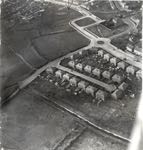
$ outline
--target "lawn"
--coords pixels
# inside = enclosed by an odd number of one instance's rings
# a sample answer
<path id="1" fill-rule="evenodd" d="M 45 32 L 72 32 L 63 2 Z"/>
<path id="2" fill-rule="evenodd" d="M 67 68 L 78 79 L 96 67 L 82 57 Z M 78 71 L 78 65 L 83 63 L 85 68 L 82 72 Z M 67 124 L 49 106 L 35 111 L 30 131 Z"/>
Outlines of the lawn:
<path id="1" fill-rule="evenodd" d="M 81 19 L 75 22 L 78 26 L 85 26 L 89 25 L 93 23 L 94 23 L 96 22 L 92 19 L 88 17 L 87 18 Z"/>

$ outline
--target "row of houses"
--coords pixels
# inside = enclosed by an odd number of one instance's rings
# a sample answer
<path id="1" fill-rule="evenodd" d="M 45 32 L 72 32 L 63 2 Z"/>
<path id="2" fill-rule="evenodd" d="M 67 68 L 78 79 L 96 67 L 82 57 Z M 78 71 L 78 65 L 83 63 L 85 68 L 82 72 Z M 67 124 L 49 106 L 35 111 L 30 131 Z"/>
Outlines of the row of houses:
<path id="1" fill-rule="evenodd" d="M 74 75 L 64 72 L 61 70 L 57 70 L 55 73 L 55 75 L 56 77 L 61 79 L 63 83 L 64 82 L 67 82 L 65 81 L 69 82 L 70 86 L 78 88 L 78 90 L 81 90 L 86 92 L 86 94 L 90 95 L 98 100 L 104 101 L 107 98 L 108 94 L 106 91 L 100 89 L 95 87 L 96 86 L 92 86 L 89 82 L 82 80 L 79 78 L 74 76 Z M 127 85 L 124 81 L 122 84 L 120 84 L 118 88 L 112 93 L 111 94 L 112 98 L 117 99 L 121 98 L 123 95 L 123 94 L 127 87 Z"/>
<path id="2" fill-rule="evenodd" d="M 71 68 L 76 69 L 79 71 L 85 71 L 83 72 L 88 73 L 93 75 L 99 78 L 102 76 L 103 77 L 109 80 L 112 79 L 113 82 L 121 83 L 124 79 L 124 76 L 120 74 L 116 74 L 112 75 L 114 74 L 110 71 L 101 71 L 101 69 L 99 68 L 95 68 L 89 65 L 84 65 L 81 63 L 77 63 L 73 60 L 72 60 L 68 62 L 68 66 Z M 142 76 L 141 71 L 142 70 L 136 70 L 138 69 L 133 66 L 127 66 L 127 64 L 125 62 L 121 61 L 117 63 L 118 68 L 125 68 L 126 66 L 126 73 L 134 75 L 137 75 L 135 76 L 139 79 L 141 79 Z M 114 58 L 110 61 L 114 61 L 115 62 L 116 60 Z"/>

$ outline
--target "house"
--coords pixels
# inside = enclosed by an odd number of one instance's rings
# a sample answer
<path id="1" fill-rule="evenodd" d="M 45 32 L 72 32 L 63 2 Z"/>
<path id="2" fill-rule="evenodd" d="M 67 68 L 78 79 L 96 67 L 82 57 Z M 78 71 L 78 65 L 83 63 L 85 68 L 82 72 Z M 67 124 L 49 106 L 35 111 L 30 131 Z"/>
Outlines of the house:
<path id="1" fill-rule="evenodd" d="M 107 79 L 110 79 L 112 75 L 111 72 L 107 71 L 104 71 L 102 74 L 103 77 Z"/>
<path id="2" fill-rule="evenodd" d="M 123 91 L 119 89 L 116 89 L 111 95 L 112 98 L 116 100 L 120 99 L 120 97 L 121 99 L 123 95 Z"/>
<path id="3" fill-rule="evenodd" d="M 110 63 L 114 65 L 115 67 L 117 64 L 120 60 L 118 58 L 114 57 L 113 57 L 110 59 Z"/>
<path id="4" fill-rule="evenodd" d="M 121 83 L 123 81 L 124 77 L 118 74 L 116 74 L 112 76 L 112 81 L 117 83 Z"/>
<path id="5" fill-rule="evenodd" d="M 123 91 L 125 91 L 127 89 L 128 85 L 128 84 L 124 82 L 117 88 Z"/>
<path id="6" fill-rule="evenodd" d="M 77 85 L 79 81 L 79 79 L 75 77 L 72 77 L 70 80 L 70 85 L 73 86 L 77 86 Z"/>
<path id="7" fill-rule="evenodd" d="M 58 78 L 62 78 L 63 74 L 63 71 L 59 70 L 58 69 L 55 73 L 55 76 Z"/>
<path id="8" fill-rule="evenodd" d="M 126 68 L 126 72 L 130 74 L 134 75 L 135 71 L 135 67 L 133 66 L 129 66 Z"/>
<path id="9" fill-rule="evenodd" d="M 98 77 L 100 77 L 101 73 L 101 70 L 97 68 L 96 68 L 92 71 L 93 75 L 94 75 Z"/>
<path id="10" fill-rule="evenodd" d="M 69 81 L 72 76 L 71 74 L 67 73 L 66 72 L 63 76 L 63 81 Z"/>
<path id="11" fill-rule="evenodd" d="M 128 66 L 127 65 L 124 61 L 121 61 L 117 63 L 117 66 L 122 69 L 124 69 Z"/>
<path id="12" fill-rule="evenodd" d="M 82 71 L 83 67 L 84 66 L 80 63 L 79 62 L 76 66 L 76 69 L 80 71 Z"/>
<path id="13" fill-rule="evenodd" d="M 75 62 L 73 61 L 69 61 L 68 64 L 69 67 L 74 68 L 75 66 Z"/>
<path id="14" fill-rule="evenodd" d="M 78 84 L 78 88 L 84 90 L 84 92 L 86 88 L 89 84 L 88 83 L 84 81 L 80 81 Z"/>
<path id="15" fill-rule="evenodd" d="M 47 74 L 53 74 L 54 72 L 53 68 L 47 68 L 46 71 Z"/>
<path id="16" fill-rule="evenodd" d="M 84 71 L 88 73 L 91 73 L 92 69 L 92 67 L 88 65 L 87 64 L 84 68 Z"/>
<path id="17" fill-rule="evenodd" d="M 98 50 L 98 51 L 97 55 L 101 57 L 103 57 L 104 53 L 104 51 L 102 50 Z"/>
<path id="18" fill-rule="evenodd" d="M 98 90 L 94 87 L 89 85 L 85 90 L 86 93 L 89 94 L 94 97 L 94 93 Z"/>
<path id="19" fill-rule="evenodd" d="M 107 96 L 107 92 L 100 90 L 99 89 L 96 93 L 96 99 L 100 101 L 105 101 L 105 100 Z"/>
<path id="20" fill-rule="evenodd" d="M 104 54 L 103 59 L 107 61 L 109 61 L 111 56 L 111 55 L 107 53 L 108 54 Z"/>
<path id="21" fill-rule="evenodd" d="M 142 79 L 142 72 L 143 71 L 139 70 L 136 72 L 136 75 L 137 79 L 140 79 L 138 80 Z"/>
<path id="22" fill-rule="evenodd" d="M 133 51 L 134 47 L 132 44 L 127 44 L 127 45 L 126 49 L 131 52 Z"/>

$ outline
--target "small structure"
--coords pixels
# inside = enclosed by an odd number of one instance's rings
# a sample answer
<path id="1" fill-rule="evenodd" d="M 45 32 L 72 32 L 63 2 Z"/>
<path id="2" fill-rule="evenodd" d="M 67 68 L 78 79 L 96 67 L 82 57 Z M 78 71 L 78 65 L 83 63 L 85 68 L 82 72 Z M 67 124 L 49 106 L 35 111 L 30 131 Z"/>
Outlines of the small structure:
<path id="1" fill-rule="evenodd" d="M 133 66 L 129 66 L 126 68 L 126 72 L 130 74 L 134 75 L 135 71 L 135 68 Z"/>
<path id="2" fill-rule="evenodd" d="M 84 90 L 85 92 L 85 90 L 88 85 L 88 83 L 84 81 L 80 81 L 78 84 L 78 88 Z"/>
<path id="3" fill-rule="evenodd" d="M 47 74 L 53 74 L 54 73 L 53 68 L 49 67 L 51 68 L 47 68 L 46 71 Z"/>
<path id="4" fill-rule="evenodd" d="M 96 99 L 100 101 L 105 101 L 105 99 L 107 96 L 107 92 L 101 91 L 103 90 L 98 90 L 96 93 Z"/>
<path id="5" fill-rule="evenodd" d="M 89 94 L 94 97 L 94 93 L 98 90 L 96 88 L 92 86 L 88 86 L 85 90 L 86 93 Z"/>
<path id="6" fill-rule="evenodd" d="M 77 69 L 80 71 L 82 71 L 83 67 L 84 66 L 80 63 L 79 62 L 76 66 L 76 70 Z"/>
<path id="7" fill-rule="evenodd" d="M 84 68 L 84 71 L 88 73 L 91 73 L 92 69 L 92 67 L 88 65 L 87 64 Z"/>
<path id="8" fill-rule="evenodd" d="M 128 85 L 128 84 L 124 82 L 117 88 L 123 91 L 125 91 L 127 89 Z"/>
<path id="9" fill-rule="evenodd" d="M 59 70 L 58 69 L 55 73 L 55 75 L 56 77 L 61 79 L 63 75 L 63 71 Z"/>
<path id="10" fill-rule="evenodd" d="M 118 58 L 114 57 L 113 57 L 110 59 L 110 63 L 114 65 L 115 67 L 117 64 L 120 60 Z"/>
<path id="11" fill-rule="evenodd" d="M 142 79 L 142 72 L 143 71 L 139 70 L 136 72 L 136 75 L 137 79 L 140 79 L 138 80 Z"/>
<path id="12" fill-rule="evenodd" d="M 72 68 L 76 67 L 75 66 L 75 62 L 73 61 L 69 61 L 68 66 Z"/>
<path id="13" fill-rule="evenodd" d="M 77 86 L 77 85 L 79 81 L 79 79 L 75 77 L 72 77 L 70 80 L 70 85 L 73 86 Z"/>
<path id="14" fill-rule="evenodd" d="M 103 57 L 104 53 L 104 51 L 102 50 L 98 50 L 98 51 L 97 55 Z"/>
<path id="15" fill-rule="evenodd" d="M 134 48 L 135 47 L 131 44 L 128 44 L 126 48 L 128 51 L 132 52 Z"/>
<path id="16" fill-rule="evenodd" d="M 94 75 L 98 77 L 100 77 L 101 73 L 101 70 L 97 68 L 96 68 L 92 71 L 93 75 Z"/>
<path id="17" fill-rule="evenodd" d="M 121 61 L 117 63 L 117 66 L 120 68 L 125 69 L 127 65 L 124 61 Z"/>
<path id="18" fill-rule="evenodd" d="M 105 53 L 103 59 L 107 61 L 109 61 L 111 56 L 111 55 L 107 53 L 106 55 Z"/>
<path id="19" fill-rule="evenodd" d="M 72 56 L 71 54 L 70 59 L 73 59 L 73 55 Z"/>
<path id="20" fill-rule="evenodd" d="M 69 81 L 72 76 L 71 74 L 67 73 L 66 72 L 63 76 L 63 81 Z"/>
<path id="21" fill-rule="evenodd" d="M 113 99 L 117 100 L 121 98 L 122 98 L 123 94 L 122 90 L 118 89 L 116 89 L 111 95 Z"/>
<path id="22" fill-rule="evenodd" d="M 124 77 L 118 74 L 115 74 L 115 76 L 114 74 L 112 78 L 113 82 L 120 83 L 123 81 Z"/>
<path id="23" fill-rule="evenodd" d="M 104 71 L 102 74 L 103 77 L 107 79 L 110 79 L 112 75 L 111 72 L 107 71 Z"/>

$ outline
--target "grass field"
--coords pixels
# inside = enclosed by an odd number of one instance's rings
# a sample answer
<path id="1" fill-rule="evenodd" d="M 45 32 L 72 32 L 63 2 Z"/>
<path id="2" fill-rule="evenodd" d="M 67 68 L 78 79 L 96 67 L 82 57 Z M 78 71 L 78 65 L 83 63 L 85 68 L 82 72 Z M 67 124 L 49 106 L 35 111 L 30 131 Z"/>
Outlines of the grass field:
<path id="1" fill-rule="evenodd" d="M 4 60 L 3 63 L 5 70 L 3 74 L 5 81 L 3 85 L 3 89 L 10 85 L 9 81 L 14 84 L 24 79 L 30 75 L 34 71 L 26 64 L 27 63 L 36 69 L 42 66 L 52 60 L 64 55 L 81 47 L 88 45 L 89 41 L 84 37 L 74 30 L 69 26 L 69 21 L 82 15 L 74 11 L 75 10 L 65 8 L 65 7 L 52 4 L 49 4 L 44 12 L 41 17 L 35 18 L 28 22 L 20 24 L 18 23 L 9 30 L 3 20 L 2 29 L 2 41 L 6 42 L 6 43 L 14 52 L 9 51 L 3 46 L 3 54 L 2 59 Z M 20 58 L 21 56 L 24 59 L 26 63 Z M 17 55 L 13 54 L 16 53 Z M 16 56 L 19 55 L 19 57 Z"/>

